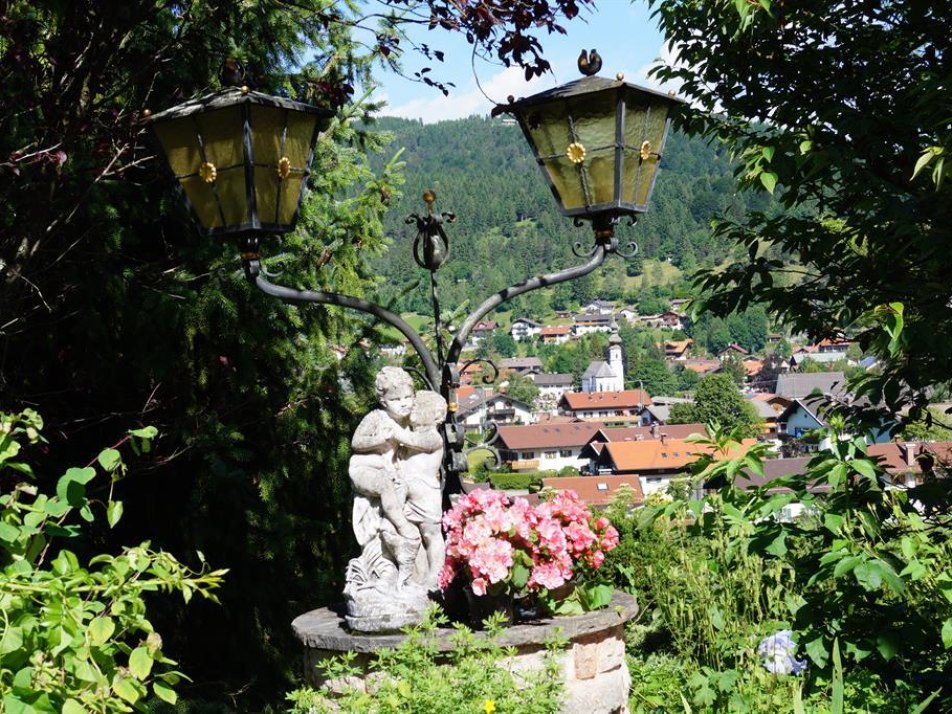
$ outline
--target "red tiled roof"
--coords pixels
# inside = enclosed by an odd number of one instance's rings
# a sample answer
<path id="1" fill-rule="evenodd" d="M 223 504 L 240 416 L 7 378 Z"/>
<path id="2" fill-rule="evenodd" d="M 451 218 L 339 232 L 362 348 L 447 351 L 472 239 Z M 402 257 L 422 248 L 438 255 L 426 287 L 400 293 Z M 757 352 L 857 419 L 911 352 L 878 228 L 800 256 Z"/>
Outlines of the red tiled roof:
<path id="1" fill-rule="evenodd" d="M 557 325 L 555 326 L 546 326 L 541 329 L 540 336 L 544 337 L 549 336 L 555 336 L 568 335 L 571 331 L 571 327 L 566 325 Z"/>
<path id="2" fill-rule="evenodd" d="M 616 470 L 630 472 L 653 471 L 683 468 L 694 462 L 706 449 L 700 445 L 679 439 L 669 439 L 664 441 L 656 440 L 625 442 L 608 442 L 604 450 Z M 728 455 L 717 454 L 717 460 L 722 460 L 740 455 L 757 443 L 755 439 L 746 439 Z"/>
<path id="3" fill-rule="evenodd" d="M 592 435 L 605 425 L 601 422 L 575 422 L 568 424 L 539 424 L 523 426 L 502 426 L 498 428 L 500 442 L 503 448 L 514 449 L 547 448 L 582 446 L 588 442 Z"/>
<path id="4" fill-rule="evenodd" d="M 582 501 L 591 506 L 608 506 L 622 486 L 629 486 L 634 492 L 632 505 L 642 505 L 644 501 L 644 496 L 639 478 L 634 475 L 611 476 L 604 475 L 600 476 L 556 477 L 543 479 L 543 488 L 552 488 L 558 490 L 572 490 L 576 492 Z"/>
<path id="5" fill-rule="evenodd" d="M 576 411 L 586 409 L 610 409 L 631 408 L 639 406 L 646 406 L 652 403 L 649 395 L 641 389 L 607 392 L 566 392 L 563 397 L 569 409 Z"/>
<path id="6" fill-rule="evenodd" d="M 628 427 L 610 427 L 599 430 L 593 437 L 601 437 L 599 441 L 617 442 L 634 441 L 640 441 L 658 438 L 662 435 L 670 439 L 684 439 L 692 434 L 708 435 L 705 425 L 699 423 L 689 424 L 666 425 L 658 427 L 657 431 L 653 431 L 653 427 L 648 426 Z"/>
<path id="7" fill-rule="evenodd" d="M 871 457 L 879 457 L 881 465 L 888 471 L 893 473 L 911 471 L 918 473 L 921 469 L 920 458 L 931 456 L 940 465 L 952 465 L 952 442 L 946 442 L 913 442 L 908 444 L 904 442 L 897 443 L 893 442 L 870 445 L 867 449 L 867 455 Z M 911 467 L 908 451 L 910 445 L 912 449 Z"/>
<path id="8" fill-rule="evenodd" d="M 721 368 L 721 364 L 720 361 L 715 359 L 688 359 L 680 362 L 685 368 L 703 375 Z"/>

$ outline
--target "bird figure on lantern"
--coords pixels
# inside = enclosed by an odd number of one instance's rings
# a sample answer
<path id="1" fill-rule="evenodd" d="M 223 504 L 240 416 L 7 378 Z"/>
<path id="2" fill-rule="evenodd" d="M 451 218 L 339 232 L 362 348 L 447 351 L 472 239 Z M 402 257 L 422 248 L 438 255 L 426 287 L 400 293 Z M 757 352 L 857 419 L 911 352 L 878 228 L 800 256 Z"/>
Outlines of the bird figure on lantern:
<path id="1" fill-rule="evenodd" d="M 588 52 L 583 49 L 580 54 L 578 60 L 578 68 L 581 73 L 586 76 L 594 76 L 602 69 L 602 59 L 594 47 Z"/>

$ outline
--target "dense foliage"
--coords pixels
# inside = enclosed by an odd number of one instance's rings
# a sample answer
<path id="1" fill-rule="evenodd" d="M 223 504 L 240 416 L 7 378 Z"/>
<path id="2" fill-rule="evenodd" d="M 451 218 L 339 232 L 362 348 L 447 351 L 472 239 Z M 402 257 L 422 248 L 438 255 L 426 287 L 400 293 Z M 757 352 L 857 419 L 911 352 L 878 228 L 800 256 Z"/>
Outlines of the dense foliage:
<path id="1" fill-rule="evenodd" d="M 38 490 L 30 461 L 22 460 L 36 453 L 31 447 L 42 442 L 42 420 L 36 412 L 27 410 L 20 414 L 0 413 L 0 607 L 4 616 L 0 636 L 0 709 L 9 712 L 43 712 L 71 714 L 125 711 L 151 695 L 174 705 L 177 698 L 175 687 L 184 677 L 163 652 L 163 640 L 146 615 L 146 595 L 156 592 L 180 592 L 187 603 L 195 593 L 217 602 L 214 592 L 219 585 L 224 571 L 192 571 L 166 552 L 153 549 L 149 542 L 82 560 L 66 546 L 97 520 L 97 510 L 114 529 L 122 517 L 123 503 L 113 499 L 114 486 L 128 471 L 118 448 L 127 443 L 137 454 L 149 450 L 156 429 L 150 427 L 134 430 L 113 447 L 105 449 L 86 466 L 69 468 L 56 482 L 54 495 Z"/>
<path id="2" fill-rule="evenodd" d="M 368 403 L 367 359 L 356 349 L 339 362 L 330 347 L 356 344 L 367 328 L 364 321 L 345 321 L 341 311 L 294 308 L 254 292 L 243 280 L 234 245 L 200 239 L 167 183 L 139 119 L 145 107 L 158 111 L 183 99 L 216 89 L 218 64 L 230 54 L 241 59 L 257 87 L 317 100 L 346 98 L 348 83 L 365 76 L 369 61 L 351 41 L 346 5 L 325 0 L 299 2 L 251 1 L 112 5 L 98 2 L 9 2 L 0 4 L 0 120 L 0 204 L 0 396 L 7 410 L 37 403 L 47 419 L 51 450 L 37 456 L 40 474 L 62 473 L 69 464 L 86 461 L 95 445 L 115 442 L 131 424 L 155 423 L 163 435 L 120 488 L 128 517 L 102 539 L 112 542 L 150 541 L 197 566 L 196 551 L 232 573 L 219 594 L 225 607 L 201 604 L 188 610 L 160 602 L 152 615 L 165 634 L 165 647 L 196 680 L 190 696 L 242 692 L 250 701 L 276 697 L 297 665 L 289 623 L 297 613 L 338 593 L 350 542 L 345 448 L 354 423 Z M 366 155 L 381 149 L 376 137 L 353 129 L 369 105 L 346 103 L 316 154 L 313 190 L 304 206 L 300 232 L 264 248 L 266 256 L 281 252 L 282 281 L 297 286 L 328 285 L 360 295 L 374 285 L 365 260 L 382 246 L 380 217 L 397 189 L 397 167 L 384 160 L 371 172 Z M 309 45 L 317 50 L 317 62 L 289 76 Z"/>
<path id="3" fill-rule="evenodd" d="M 746 250 L 748 259 L 721 273 L 703 273 L 700 282 L 711 294 L 706 306 L 722 314 L 758 301 L 795 331 L 820 339 L 860 328 L 862 348 L 872 347 L 883 324 L 864 325 L 860 319 L 871 305 L 893 313 L 889 304 L 902 303 L 903 341 L 915 354 L 901 348 L 884 355 L 882 376 L 868 380 L 864 392 L 874 404 L 884 400 L 891 411 L 912 402 L 911 419 L 919 417 L 933 387 L 948 381 L 950 372 L 950 268 L 946 253 L 952 227 L 952 183 L 944 180 L 944 157 L 952 132 L 949 80 L 950 37 L 944 29 L 952 19 L 948 4 L 911 5 L 878 0 L 834 7 L 820 0 L 794 3 L 675 0 L 651 0 L 666 36 L 678 49 L 678 64 L 658 69 L 657 76 L 677 82 L 697 110 L 681 124 L 692 135 L 718 138 L 742 157 L 741 182 L 771 192 L 783 206 L 815 206 L 815 212 L 769 215 L 755 210 L 739 221 L 725 216 L 715 232 Z"/>

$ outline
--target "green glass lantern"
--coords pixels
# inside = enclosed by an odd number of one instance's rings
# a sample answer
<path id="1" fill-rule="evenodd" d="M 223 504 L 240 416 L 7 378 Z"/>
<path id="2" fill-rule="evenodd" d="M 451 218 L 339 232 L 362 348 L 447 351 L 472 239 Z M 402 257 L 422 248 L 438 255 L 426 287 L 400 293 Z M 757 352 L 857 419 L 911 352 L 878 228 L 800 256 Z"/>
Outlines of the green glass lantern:
<path id="1" fill-rule="evenodd" d="M 247 233 L 283 233 L 294 229 L 318 133 L 325 128 L 333 112 L 301 103 L 252 91 L 245 87 L 230 87 L 204 97 L 186 102 L 151 117 L 151 126 L 184 198 L 207 235 L 224 236 Z"/>
<path id="2" fill-rule="evenodd" d="M 617 79 L 589 76 L 511 103 L 502 109 L 514 115 L 522 129 L 564 215 L 592 220 L 594 225 L 609 225 L 622 216 L 644 213 L 647 208 L 670 124 L 671 109 L 682 101 L 672 95 L 648 89 Z"/>

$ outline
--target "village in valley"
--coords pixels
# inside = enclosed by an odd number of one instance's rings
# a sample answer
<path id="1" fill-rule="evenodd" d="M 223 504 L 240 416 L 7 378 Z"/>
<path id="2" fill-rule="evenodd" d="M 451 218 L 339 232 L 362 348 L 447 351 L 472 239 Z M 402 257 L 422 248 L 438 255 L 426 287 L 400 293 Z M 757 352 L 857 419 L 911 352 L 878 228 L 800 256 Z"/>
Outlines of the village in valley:
<path id="1" fill-rule="evenodd" d="M 532 498 L 542 488 L 573 489 L 592 507 L 604 507 L 621 497 L 634 507 L 680 495 L 702 495 L 715 485 L 693 476 L 690 468 L 709 447 L 696 440 L 709 438 L 709 424 L 697 415 L 696 389 L 676 389 L 669 393 L 653 393 L 631 371 L 620 333 L 624 330 L 650 332 L 669 372 L 697 374 L 689 383 L 716 381 L 733 392 L 719 394 L 719 407 L 725 416 L 731 413 L 727 402 L 734 400 L 748 427 L 736 450 L 714 458 L 737 458 L 754 444 L 765 443 L 770 447 L 762 476 L 746 470 L 734 484 L 749 489 L 784 476 L 802 473 L 814 453 L 830 448 L 829 417 L 836 406 L 864 405 L 847 387 L 848 377 L 877 368 L 877 359 L 863 355 L 857 342 L 846 337 L 811 342 L 798 336 L 768 333 L 763 347 L 755 352 L 733 341 L 714 353 L 696 344 L 690 335 L 689 298 L 671 298 L 665 311 L 643 315 L 634 307 L 596 298 L 575 311 L 560 311 L 547 323 L 513 313 L 507 325 L 488 319 L 477 324 L 464 352 L 456 411 L 473 444 L 486 444 L 469 452 L 470 472 L 463 482 L 464 489 L 497 488 Z M 892 478 L 890 487 L 909 488 L 933 476 L 935 469 L 952 455 L 952 441 L 935 441 L 930 433 L 896 435 L 895 424 L 882 424 L 861 435 Z M 590 359 L 581 373 L 549 372 L 538 352 L 591 339 L 594 334 L 604 345 L 601 359 Z M 408 351 L 404 345 L 384 345 L 381 350 L 385 358 L 401 361 Z M 515 345 L 514 356 L 501 356 L 492 344 Z M 785 508 L 785 516 L 795 517 L 802 509 L 795 502 Z M 719 426 L 734 428 L 730 415 Z M 711 415 L 710 405 L 699 414 Z"/>

